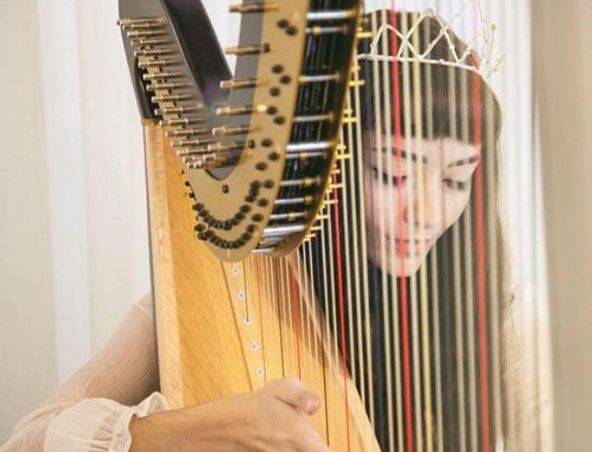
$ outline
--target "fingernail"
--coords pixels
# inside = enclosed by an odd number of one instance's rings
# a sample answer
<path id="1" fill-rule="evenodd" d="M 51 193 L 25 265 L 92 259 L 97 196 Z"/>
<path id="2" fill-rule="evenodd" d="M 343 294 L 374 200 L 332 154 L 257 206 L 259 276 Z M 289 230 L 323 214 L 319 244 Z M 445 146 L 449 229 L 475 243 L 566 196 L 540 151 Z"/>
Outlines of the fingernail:
<path id="1" fill-rule="evenodd" d="M 306 404 L 306 412 L 311 413 L 317 410 L 319 406 L 320 402 L 318 398 L 312 398 L 308 400 Z"/>

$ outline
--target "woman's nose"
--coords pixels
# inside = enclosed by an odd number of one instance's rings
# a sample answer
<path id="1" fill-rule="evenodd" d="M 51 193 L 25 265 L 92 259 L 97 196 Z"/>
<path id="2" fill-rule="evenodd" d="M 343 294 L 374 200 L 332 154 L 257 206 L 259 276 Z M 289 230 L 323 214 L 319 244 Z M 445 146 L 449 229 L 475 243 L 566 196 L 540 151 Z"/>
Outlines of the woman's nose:
<path id="1" fill-rule="evenodd" d="M 437 224 L 440 210 L 439 205 L 441 201 L 438 189 L 437 181 L 435 181 L 428 174 L 424 174 L 423 185 L 416 184 L 413 191 L 413 220 L 408 215 L 406 219 L 408 223 L 412 223 L 416 226 L 423 227 L 423 229 L 428 230 L 435 228 Z M 407 214 L 411 213 L 408 209 Z"/>

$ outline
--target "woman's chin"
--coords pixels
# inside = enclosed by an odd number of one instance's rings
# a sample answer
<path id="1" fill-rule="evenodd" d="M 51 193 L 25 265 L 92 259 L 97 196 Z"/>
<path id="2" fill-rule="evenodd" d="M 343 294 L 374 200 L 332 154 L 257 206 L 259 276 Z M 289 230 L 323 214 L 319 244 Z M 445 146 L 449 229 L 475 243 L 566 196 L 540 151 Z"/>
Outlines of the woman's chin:
<path id="1" fill-rule="evenodd" d="M 406 277 L 411 277 L 417 274 L 425 260 L 426 260 L 427 252 L 415 255 L 410 255 L 406 253 L 401 253 L 397 252 L 393 261 L 390 257 L 388 252 L 385 261 L 387 265 L 383 266 L 379 259 L 372 258 L 373 263 L 378 267 L 382 269 L 387 273 L 401 278 Z"/>

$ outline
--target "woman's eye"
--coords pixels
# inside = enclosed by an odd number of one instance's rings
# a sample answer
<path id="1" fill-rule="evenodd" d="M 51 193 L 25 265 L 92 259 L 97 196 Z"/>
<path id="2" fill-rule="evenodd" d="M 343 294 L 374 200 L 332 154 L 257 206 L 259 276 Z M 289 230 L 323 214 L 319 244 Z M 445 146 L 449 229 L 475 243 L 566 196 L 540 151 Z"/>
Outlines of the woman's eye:
<path id="1" fill-rule="evenodd" d="M 379 177 L 379 172 L 377 168 L 373 167 L 372 170 L 375 179 L 378 180 L 380 179 L 383 184 L 387 186 L 398 186 L 404 184 L 408 180 L 407 176 L 403 175 L 399 176 L 393 176 L 385 172 L 381 172 Z"/>
<path id="2" fill-rule="evenodd" d="M 445 185 L 450 188 L 456 190 L 462 191 L 466 191 L 469 187 L 469 183 L 467 182 L 454 180 L 447 178 L 446 178 L 442 180 Z"/>

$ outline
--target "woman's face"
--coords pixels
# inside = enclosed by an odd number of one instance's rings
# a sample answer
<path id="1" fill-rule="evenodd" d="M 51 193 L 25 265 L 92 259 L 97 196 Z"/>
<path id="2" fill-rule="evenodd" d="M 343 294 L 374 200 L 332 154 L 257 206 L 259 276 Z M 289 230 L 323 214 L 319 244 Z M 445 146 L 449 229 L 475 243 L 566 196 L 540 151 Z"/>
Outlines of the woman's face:
<path id="1" fill-rule="evenodd" d="M 439 237 L 457 221 L 469 203 L 472 186 L 472 177 L 480 161 L 480 147 L 447 138 L 430 141 L 423 139 L 400 140 L 401 144 L 393 142 L 389 149 L 385 136 L 379 144 L 376 135 L 372 133 L 370 158 L 366 159 L 365 174 L 365 201 L 369 256 L 374 264 L 397 276 L 409 276 L 416 273 Z"/>

